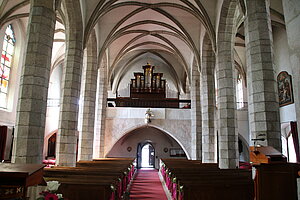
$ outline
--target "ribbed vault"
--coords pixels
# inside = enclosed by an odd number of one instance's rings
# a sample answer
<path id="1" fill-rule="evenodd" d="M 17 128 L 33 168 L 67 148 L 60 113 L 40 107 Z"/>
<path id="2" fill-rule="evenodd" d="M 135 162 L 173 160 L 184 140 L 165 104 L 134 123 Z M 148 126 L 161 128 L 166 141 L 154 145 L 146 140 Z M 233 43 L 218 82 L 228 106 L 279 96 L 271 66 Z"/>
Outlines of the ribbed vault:
<path id="1" fill-rule="evenodd" d="M 164 71 L 165 75 L 169 78 L 168 83 L 170 87 L 183 94 L 186 90 L 186 84 L 190 84 L 191 65 L 195 62 L 197 63 L 199 70 L 201 70 L 201 58 L 202 52 L 203 36 L 207 35 L 206 40 L 210 40 L 213 50 L 216 51 L 216 30 L 218 30 L 218 9 L 220 8 L 222 1 L 212 0 L 213 1 L 201 0 L 141 0 L 137 1 L 121 0 L 80 0 L 80 10 L 69 10 L 79 15 L 81 12 L 84 35 L 83 42 L 85 46 L 92 29 L 96 30 L 99 68 L 103 58 L 107 59 L 108 67 L 108 80 L 111 87 L 115 93 L 124 78 L 128 78 L 133 71 L 139 68 L 134 65 L 146 64 L 146 62 L 157 66 L 157 69 Z M 16 1 L 2 0 L 0 3 L 0 28 L 16 20 L 21 20 L 26 30 L 29 13 L 30 1 L 26 0 Z M 52 67 L 56 66 L 64 60 L 65 39 L 66 11 L 70 9 L 63 6 L 64 0 L 57 0 L 55 4 L 57 11 L 57 20 L 52 59 Z M 273 0 L 271 3 L 271 15 L 273 25 L 283 26 L 284 22 L 280 0 Z M 239 18 L 240 27 L 236 39 L 235 44 L 236 50 L 235 55 L 236 59 L 240 65 L 245 66 L 245 64 L 238 61 L 244 57 L 239 49 L 244 49 L 243 18 Z M 245 9 L 244 1 L 240 0 L 239 5 L 242 15 L 245 14 Z"/>

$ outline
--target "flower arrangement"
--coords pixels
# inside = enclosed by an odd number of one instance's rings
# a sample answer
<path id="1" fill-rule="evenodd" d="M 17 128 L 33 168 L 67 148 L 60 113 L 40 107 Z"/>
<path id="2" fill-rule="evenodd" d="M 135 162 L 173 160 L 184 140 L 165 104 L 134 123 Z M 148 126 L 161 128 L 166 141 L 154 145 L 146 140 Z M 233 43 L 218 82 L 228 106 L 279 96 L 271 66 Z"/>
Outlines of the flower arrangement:
<path id="1" fill-rule="evenodd" d="M 41 197 L 40 197 L 36 200 L 64 200 L 64 197 L 63 199 L 62 194 L 57 194 L 56 191 L 57 191 L 59 186 L 60 186 L 60 183 L 57 181 L 50 181 L 46 183 L 48 184 L 47 185 L 46 190 L 40 193 Z"/>

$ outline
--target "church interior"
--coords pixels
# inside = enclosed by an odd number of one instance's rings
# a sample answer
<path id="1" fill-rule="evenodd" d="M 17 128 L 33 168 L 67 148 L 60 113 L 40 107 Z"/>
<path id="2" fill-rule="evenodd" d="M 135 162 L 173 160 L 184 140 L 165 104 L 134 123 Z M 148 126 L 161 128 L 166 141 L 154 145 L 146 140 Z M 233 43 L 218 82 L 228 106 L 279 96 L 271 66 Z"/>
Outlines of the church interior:
<path id="1" fill-rule="evenodd" d="M 300 195 L 300 150 L 298 130 L 300 130 L 300 81 L 300 0 L 294 0 L 132 0 L 0 0 L 0 46 L 2 50 L 0 70 L 0 199 L 35 199 L 48 182 L 58 181 L 60 185 L 58 190 L 68 200 L 91 199 L 116 200 L 120 199 L 195 200 L 199 199 L 262 200 L 298 199 Z M 151 187 L 140 182 L 152 182 L 156 178 L 153 190 L 163 193 L 149 194 L 143 192 Z"/>

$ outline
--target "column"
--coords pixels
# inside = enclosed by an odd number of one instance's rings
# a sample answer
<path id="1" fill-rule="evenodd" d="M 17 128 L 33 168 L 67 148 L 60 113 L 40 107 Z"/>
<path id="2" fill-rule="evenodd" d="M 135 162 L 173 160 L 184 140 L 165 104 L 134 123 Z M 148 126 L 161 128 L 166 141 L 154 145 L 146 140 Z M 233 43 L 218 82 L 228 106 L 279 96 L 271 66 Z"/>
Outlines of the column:
<path id="1" fill-rule="evenodd" d="M 236 168 L 238 165 L 238 135 L 236 130 L 235 107 L 235 92 L 233 76 L 234 62 L 233 57 L 234 47 L 234 43 L 233 39 L 236 33 L 235 26 L 235 15 L 237 7 L 237 1 L 235 0 L 229 1 L 224 1 L 222 6 L 221 11 L 218 34 L 217 51 L 216 80 L 217 78 L 217 114 L 218 138 L 218 160 L 220 168 Z"/>
<path id="2" fill-rule="evenodd" d="M 281 152 L 281 141 L 280 124 L 278 99 L 277 86 L 273 64 L 272 32 L 269 7 L 268 1 L 264 0 L 252 0 L 250 1 L 246 1 L 247 7 L 247 14 L 245 22 L 247 67 L 248 101 L 249 125 L 252 139 L 265 139 L 263 140 L 256 143 L 267 146 L 272 146 Z"/>
<path id="3" fill-rule="evenodd" d="M 80 22 L 74 23 L 67 25 L 67 33 L 65 63 L 63 71 L 62 90 L 62 94 L 60 108 L 59 125 L 57 138 L 56 151 L 56 164 L 62 166 L 75 166 L 76 161 L 77 143 L 78 136 L 77 135 L 78 112 L 79 104 L 79 96 L 81 83 L 82 63 L 83 53 L 82 46 L 82 29 L 78 28 Z"/>
<path id="4" fill-rule="evenodd" d="M 32 0 L 31 3 L 27 32 L 27 43 L 25 57 L 25 63 L 21 73 L 20 87 L 17 111 L 16 129 L 13 146 L 12 162 L 19 163 L 42 163 L 43 157 L 44 136 L 48 88 L 51 63 L 51 58 L 54 34 L 56 14 L 54 8 L 54 0 L 50 0 L 46 1 L 42 0 Z"/>
<path id="5" fill-rule="evenodd" d="M 200 88 L 200 74 L 198 68 L 198 67 L 195 63 L 192 70 L 191 87 L 191 131 L 192 139 L 191 143 L 192 145 L 192 149 L 191 158 L 194 160 L 201 160 L 202 158 L 202 134 L 201 130 L 202 126 L 201 125 L 202 121 L 201 117 L 201 109 Z"/>
<path id="6" fill-rule="evenodd" d="M 98 71 L 99 71 L 98 76 L 98 99 L 97 103 L 96 124 L 95 130 L 94 147 L 94 156 L 92 157 L 99 158 L 104 157 L 105 135 L 105 121 L 106 117 L 107 99 L 107 67 L 105 63 L 102 63 L 102 64 Z"/>
<path id="7" fill-rule="evenodd" d="M 212 163 L 216 162 L 215 158 L 216 154 L 216 143 L 214 123 L 215 111 L 215 87 L 214 78 L 215 60 L 215 56 L 210 43 L 208 37 L 204 37 L 204 41 L 202 57 L 201 78 L 201 93 L 202 121 L 202 162 L 207 163 Z"/>
<path id="8" fill-rule="evenodd" d="M 92 160 L 93 154 L 94 127 L 95 117 L 95 109 L 97 81 L 97 44 L 95 32 L 93 31 L 88 41 L 86 51 L 86 62 L 84 67 L 83 80 L 81 91 L 82 101 L 82 107 L 81 120 L 80 120 L 82 124 L 80 126 L 79 131 L 78 160 Z"/>

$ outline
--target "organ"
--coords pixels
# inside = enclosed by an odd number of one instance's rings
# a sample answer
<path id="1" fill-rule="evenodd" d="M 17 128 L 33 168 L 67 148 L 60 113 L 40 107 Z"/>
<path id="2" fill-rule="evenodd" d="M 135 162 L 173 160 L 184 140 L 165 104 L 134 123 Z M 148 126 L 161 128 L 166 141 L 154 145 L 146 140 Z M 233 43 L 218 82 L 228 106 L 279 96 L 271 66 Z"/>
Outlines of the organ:
<path id="1" fill-rule="evenodd" d="M 163 78 L 163 73 L 154 73 L 154 70 L 155 66 L 153 66 L 148 63 L 144 67 L 143 65 L 144 73 L 142 73 L 138 72 L 134 73 L 134 79 L 131 79 L 130 90 L 130 97 L 133 98 L 143 98 L 146 96 L 149 98 L 165 98 L 166 96 L 165 92 L 166 80 L 161 79 Z"/>
<path id="2" fill-rule="evenodd" d="M 134 72 L 134 78 L 130 80 L 130 97 L 121 97 L 117 95 L 116 102 L 116 107 L 131 107 L 166 108 L 179 108 L 179 93 L 177 98 L 166 98 L 166 80 L 163 79 L 163 73 L 154 73 L 155 66 L 151 65 L 148 63 L 142 67 L 144 72 Z"/>

